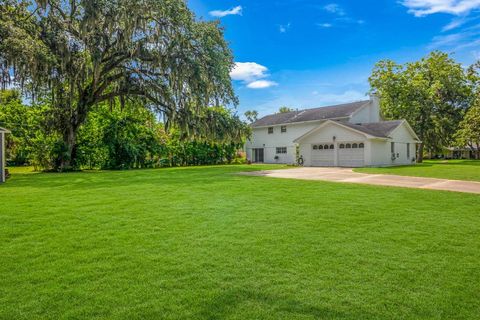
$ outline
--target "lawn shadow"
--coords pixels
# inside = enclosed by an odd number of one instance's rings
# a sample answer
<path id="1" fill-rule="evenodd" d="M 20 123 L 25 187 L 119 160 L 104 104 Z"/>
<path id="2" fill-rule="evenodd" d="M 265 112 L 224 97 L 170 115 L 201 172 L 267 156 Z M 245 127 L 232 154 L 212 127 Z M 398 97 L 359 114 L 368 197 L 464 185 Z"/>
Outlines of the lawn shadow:
<path id="1" fill-rule="evenodd" d="M 5 186 L 7 188 L 19 188 L 30 187 L 38 189 L 47 188 L 57 188 L 67 187 L 70 189 L 100 189 L 113 186 L 118 187 L 141 185 L 168 185 L 172 186 L 191 185 L 192 183 L 199 182 L 204 186 L 210 184 L 214 184 L 224 179 L 232 179 L 229 174 L 245 171 L 254 171 L 261 170 L 262 167 L 241 168 L 237 166 L 223 165 L 216 166 L 198 166 L 148 169 L 114 170 L 90 170 L 60 173 L 54 172 L 22 172 L 14 173 L 9 181 Z M 217 179 L 210 179 L 213 177 L 217 177 Z"/>
<path id="2" fill-rule="evenodd" d="M 269 312 L 273 310 L 278 313 L 291 317 L 298 316 L 309 317 L 317 319 L 348 319 L 371 318 L 375 318 L 374 314 L 365 314 L 364 311 L 352 313 L 347 313 L 330 308 L 314 306 L 301 301 L 296 300 L 256 291 L 244 289 L 230 289 L 221 293 L 208 302 L 195 317 L 197 319 L 226 319 L 238 312 L 242 305 L 248 303 L 252 303 L 256 305 L 260 304 L 265 306 L 265 310 Z"/>

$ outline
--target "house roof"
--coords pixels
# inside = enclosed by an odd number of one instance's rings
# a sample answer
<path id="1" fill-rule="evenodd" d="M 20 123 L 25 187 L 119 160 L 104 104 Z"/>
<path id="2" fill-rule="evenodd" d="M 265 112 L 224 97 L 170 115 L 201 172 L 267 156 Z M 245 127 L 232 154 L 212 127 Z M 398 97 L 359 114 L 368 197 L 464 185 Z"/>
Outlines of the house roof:
<path id="1" fill-rule="evenodd" d="M 0 127 L 0 132 L 10 133 L 10 131 L 4 128 Z"/>
<path id="2" fill-rule="evenodd" d="M 380 138 L 385 139 L 389 138 L 389 134 L 392 132 L 404 122 L 404 120 L 384 121 L 380 122 L 359 124 L 354 124 L 344 121 L 338 121 L 328 120 L 320 125 L 314 128 L 308 132 L 294 140 L 294 142 L 298 142 L 302 140 L 306 137 L 316 132 L 322 128 L 328 123 L 333 123 L 337 125 L 342 126 L 354 131 L 365 134 L 368 138 Z"/>
<path id="3" fill-rule="evenodd" d="M 390 133 L 398 127 L 405 120 L 395 120 L 391 121 L 385 121 L 370 123 L 355 124 L 347 122 L 338 122 L 343 125 L 361 132 L 368 134 L 375 137 L 388 138 Z"/>
<path id="4" fill-rule="evenodd" d="M 285 113 L 280 113 L 269 115 L 255 121 L 252 125 L 252 127 L 259 127 L 293 123 L 311 121 L 331 119 L 346 118 L 351 116 L 355 112 L 369 103 L 370 103 L 370 99 L 365 101 L 362 101 L 338 105 L 307 109 Z"/>

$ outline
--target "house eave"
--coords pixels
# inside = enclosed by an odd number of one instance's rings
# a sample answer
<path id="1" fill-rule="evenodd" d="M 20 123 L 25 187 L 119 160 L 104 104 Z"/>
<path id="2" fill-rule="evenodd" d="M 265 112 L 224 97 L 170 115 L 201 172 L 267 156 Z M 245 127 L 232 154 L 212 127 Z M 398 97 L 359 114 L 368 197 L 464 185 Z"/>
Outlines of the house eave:
<path id="1" fill-rule="evenodd" d="M 251 126 L 253 130 L 254 129 L 258 129 L 272 127 L 282 126 L 289 125 L 293 125 L 310 123 L 325 122 L 329 120 L 344 120 L 349 119 L 350 116 L 345 116 L 347 117 L 330 118 L 314 120 L 305 121 L 297 122 L 291 122 L 268 125 L 256 126 Z"/>

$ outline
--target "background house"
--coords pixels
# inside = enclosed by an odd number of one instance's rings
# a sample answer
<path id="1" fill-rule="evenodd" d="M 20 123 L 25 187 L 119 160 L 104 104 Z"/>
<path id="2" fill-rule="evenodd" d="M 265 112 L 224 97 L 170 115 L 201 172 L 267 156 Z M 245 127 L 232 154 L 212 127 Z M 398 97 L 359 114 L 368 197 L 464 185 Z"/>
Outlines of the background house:
<path id="1" fill-rule="evenodd" d="M 296 164 L 298 158 L 302 158 L 304 166 L 334 166 L 353 167 L 403 165 L 415 162 L 416 156 L 416 144 L 421 142 L 406 120 L 383 121 L 380 114 L 379 101 L 375 96 L 369 100 L 333 106 L 269 115 L 258 120 L 252 124 L 252 137 L 246 144 L 247 158 L 253 162 Z"/>

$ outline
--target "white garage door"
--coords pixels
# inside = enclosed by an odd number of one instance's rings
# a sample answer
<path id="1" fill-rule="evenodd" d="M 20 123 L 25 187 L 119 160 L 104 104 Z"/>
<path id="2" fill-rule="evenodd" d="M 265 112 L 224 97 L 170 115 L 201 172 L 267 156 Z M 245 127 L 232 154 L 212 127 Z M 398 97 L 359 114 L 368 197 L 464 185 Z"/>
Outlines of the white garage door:
<path id="1" fill-rule="evenodd" d="M 312 166 L 324 166 L 328 167 L 330 166 L 334 166 L 334 160 L 335 152 L 334 145 L 332 144 L 314 144 L 313 146 L 312 144 L 311 161 Z"/>
<path id="2" fill-rule="evenodd" d="M 339 166 L 344 167 L 360 167 L 364 166 L 364 157 L 365 159 L 364 150 L 364 143 L 358 142 L 351 142 L 349 143 L 340 143 L 338 151 L 338 160 Z"/>

